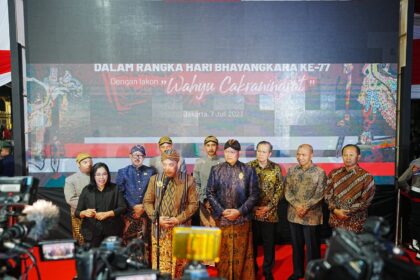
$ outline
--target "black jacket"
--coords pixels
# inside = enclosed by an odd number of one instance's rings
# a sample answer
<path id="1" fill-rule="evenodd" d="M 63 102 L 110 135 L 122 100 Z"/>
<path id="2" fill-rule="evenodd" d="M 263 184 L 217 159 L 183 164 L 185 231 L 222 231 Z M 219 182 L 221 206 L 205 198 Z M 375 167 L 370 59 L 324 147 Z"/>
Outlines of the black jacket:
<path id="1" fill-rule="evenodd" d="M 85 240 L 88 241 L 92 240 L 93 234 L 95 231 L 95 235 L 114 236 L 122 236 L 123 224 L 122 215 L 126 210 L 127 206 L 122 194 L 114 183 L 112 183 L 105 187 L 103 191 L 105 196 L 105 204 L 107 208 L 107 211 L 113 210 L 115 214 L 114 217 L 99 221 L 94 218 L 82 218 L 81 233 Z M 95 194 L 97 187 L 92 185 L 88 185 L 83 190 L 79 198 L 77 208 L 75 212 L 75 216 L 80 218 L 80 212 L 89 208 L 96 209 Z"/>

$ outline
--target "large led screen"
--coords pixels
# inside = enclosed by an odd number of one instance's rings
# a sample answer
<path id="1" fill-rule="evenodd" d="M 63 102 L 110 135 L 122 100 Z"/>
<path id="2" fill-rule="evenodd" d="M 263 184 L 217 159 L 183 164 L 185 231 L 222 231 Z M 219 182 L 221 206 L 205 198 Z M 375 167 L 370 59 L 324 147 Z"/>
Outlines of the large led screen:
<path id="1" fill-rule="evenodd" d="M 62 186 L 66 175 L 77 170 L 74 158 L 78 152 L 91 152 L 95 162 L 102 161 L 108 164 L 113 173 L 129 163 L 128 156 L 130 146 L 140 143 L 146 145 L 147 158 L 158 155 L 157 140 L 164 135 L 170 135 L 191 170 L 197 157 L 203 156 L 202 143 L 205 136 L 216 135 L 222 145 L 227 139 L 236 138 L 242 145 L 241 161 L 253 161 L 257 142 L 269 140 L 274 146 L 272 160 L 280 164 L 284 172 L 296 162 L 295 153 L 299 144 L 308 143 L 314 147 L 314 162 L 329 171 L 341 164 L 341 148 L 347 144 L 359 144 L 362 151 L 361 166 L 373 173 L 377 184 L 392 184 L 395 171 L 395 137 L 396 133 L 398 12 L 393 1 L 367 1 L 212 3 L 184 3 L 152 1 L 26 1 L 26 15 L 28 48 L 27 83 L 27 159 L 30 173 L 41 178 L 43 186 Z M 380 3 L 386 14 L 379 15 L 374 9 Z"/>

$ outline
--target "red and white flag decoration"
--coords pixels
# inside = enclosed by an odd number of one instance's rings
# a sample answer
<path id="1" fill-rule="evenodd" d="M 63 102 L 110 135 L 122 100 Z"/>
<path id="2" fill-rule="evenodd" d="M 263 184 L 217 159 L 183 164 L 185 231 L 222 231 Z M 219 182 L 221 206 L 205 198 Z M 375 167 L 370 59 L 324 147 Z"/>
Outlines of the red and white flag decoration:
<path id="1" fill-rule="evenodd" d="M 11 81 L 11 63 L 10 44 L 9 29 L 8 6 L 8 0 L 0 0 L 0 87 L 7 83 Z"/>

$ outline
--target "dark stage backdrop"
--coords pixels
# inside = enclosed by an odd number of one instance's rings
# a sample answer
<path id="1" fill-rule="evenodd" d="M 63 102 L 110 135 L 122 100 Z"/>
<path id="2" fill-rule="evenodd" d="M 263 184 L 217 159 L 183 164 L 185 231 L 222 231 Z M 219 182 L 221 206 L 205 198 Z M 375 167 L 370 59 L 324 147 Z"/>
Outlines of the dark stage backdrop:
<path id="1" fill-rule="evenodd" d="M 328 172 L 341 163 L 340 152 L 342 146 L 349 143 L 359 143 L 362 150 L 362 166 L 373 174 L 377 185 L 394 184 L 395 170 L 396 106 L 399 2 L 392 0 L 336 1 L 280 1 L 214 2 L 105 0 L 101 1 L 26 0 L 25 7 L 27 99 L 25 117 L 27 136 L 26 154 L 30 174 L 40 178 L 42 187 L 63 187 L 65 176 L 77 170 L 74 158 L 78 152 L 91 152 L 95 162 L 105 161 L 113 172 L 128 164 L 129 147 L 140 142 L 146 146 L 148 158 L 157 154 L 157 140 L 164 135 L 170 135 L 185 159 L 190 173 L 196 159 L 202 155 L 202 139 L 209 134 L 217 135 L 222 144 L 229 138 L 237 138 L 243 146 L 242 161 L 246 162 L 255 158 L 255 146 L 261 140 L 269 140 L 274 144 L 273 160 L 281 165 L 283 172 L 297 161 L 294 157 L 297 146 L 303 143 L 313 144 L 315 151 L 314 161 Z"/>

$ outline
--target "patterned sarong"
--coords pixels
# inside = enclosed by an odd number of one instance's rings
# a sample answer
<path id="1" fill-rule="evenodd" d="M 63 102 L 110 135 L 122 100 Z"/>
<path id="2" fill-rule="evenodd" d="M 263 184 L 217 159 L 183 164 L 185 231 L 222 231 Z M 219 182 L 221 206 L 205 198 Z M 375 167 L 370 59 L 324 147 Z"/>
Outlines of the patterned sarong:
<path id="1" fill-rule="evenodd" d="M 184 268 L 188 261 L 184 259 L 177 259 L 172 256 L 172 230 L 165 230 L 164 238 L 160 238 L 160 245 L 159 243 L 160 248 L 159 271 L 165 273 L 171 274 L 172 279 L 180 279 L 182 275 Z M 152 268 L 157 270 L 157 239 L 152 235 Z"/>
<path id="2" fill-rule="evenodd" d="M 216 223 L 210 212 L 205 206 L 203 203 L 200 203 L 199 213 L 200 217 L 200 222 L 202 226 L 209 227 L 216 227 Z"/>
<path id="3" fill-rule="evenodd" d="M 74 216 L 74 214 L 71 214 L 71 219 L 72 231 L 73 239 L 76 240 L 79 245 L 83 245 L 84 243 L 84 239 L 80 232 L 82 220 L 81 219 Z"/>
<path id="4" fill-rule="evenodd" d="M 252 229 L 250 221 L 239 225 L 222 226 L 220 227 L 222 231 L 222 237 L 220 253 L 220 261 L 216 265 L 220 277 L 226 278 L 228 280 L 240 280 L 245 279 L 250 280 L 255 279 L 252 238 Z"/>
<path id="5" fill-rule="evenodd" d="M 142 213 L 144 214 L 138 219 L 136 219 L 131 216 L 125 215 L 124 218 L 124 227 L 122 239 L 123 239 L 123 244 L 126 245 L 132 240 L 136 238 L 143 240 L 144 244 L 144 257 L 148 264 L 150 264 L 150 232 L 151 230 L 150 225 L 150 221 L 146 213 Z"/>

